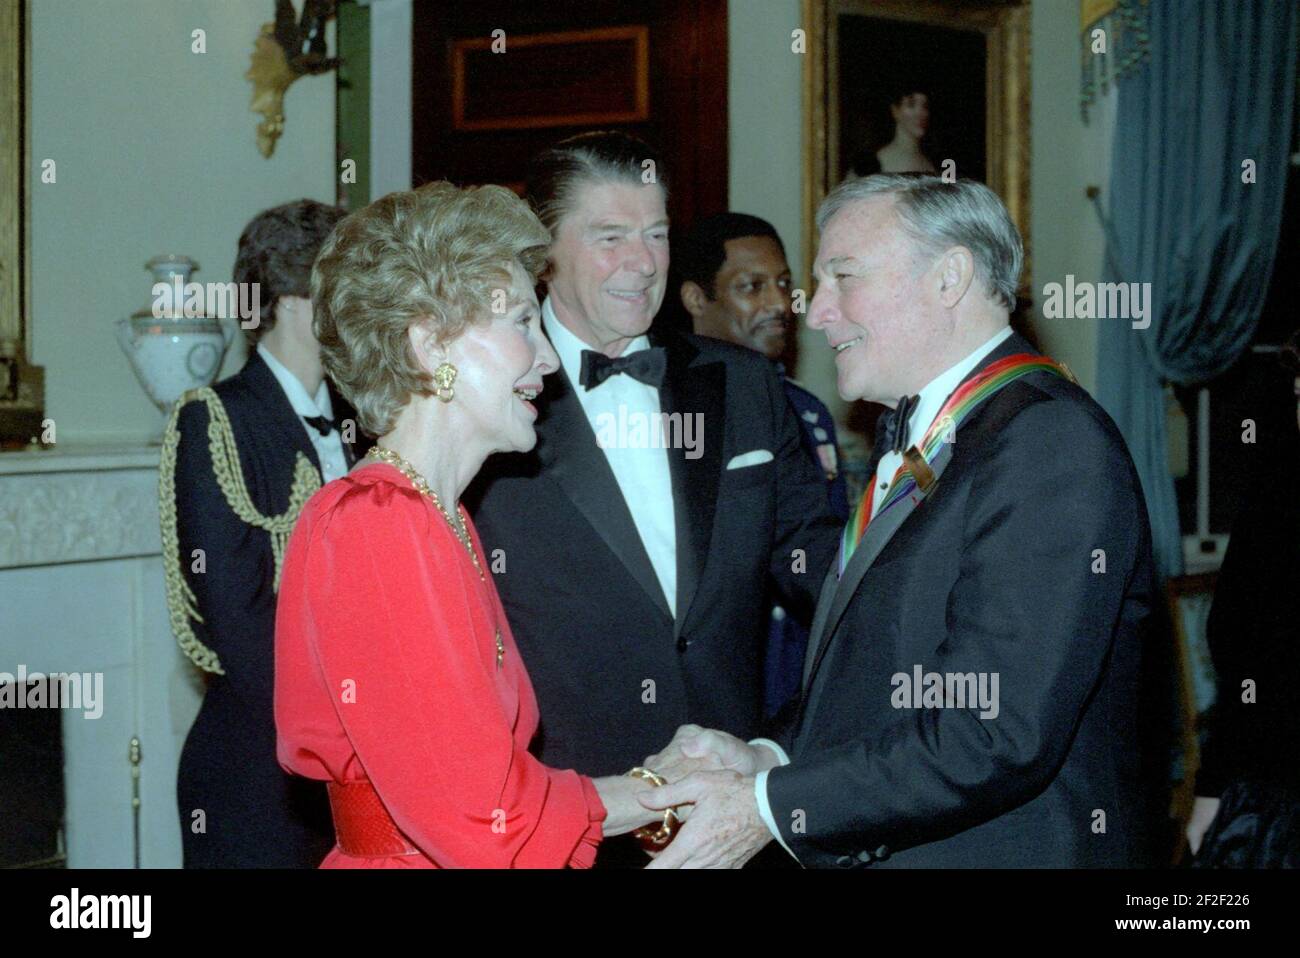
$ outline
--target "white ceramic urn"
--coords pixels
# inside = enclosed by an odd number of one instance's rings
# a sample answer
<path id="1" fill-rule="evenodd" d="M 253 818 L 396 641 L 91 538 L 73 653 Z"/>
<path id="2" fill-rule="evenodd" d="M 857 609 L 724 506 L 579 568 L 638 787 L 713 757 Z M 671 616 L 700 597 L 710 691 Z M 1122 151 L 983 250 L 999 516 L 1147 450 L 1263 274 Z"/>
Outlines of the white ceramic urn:
<path id="1" fill-rule="evenodd" d="M 216 377 L 226 350 L 233 339 L 236 326 L 234 319 L 220 319 L 206 315 L 186 315 L 183 297 L 154 296 L 150 305 L 115 323 L 117 338 L 143 388 L 165 418 L 176 400 L 187 390 L 210 385 Z M 153 275 L 153 290 L 163 283 L 171 290 L 182 291 L 198 264 L 186 256 L 163 255 L 152 258 L 145 266 Z"/>

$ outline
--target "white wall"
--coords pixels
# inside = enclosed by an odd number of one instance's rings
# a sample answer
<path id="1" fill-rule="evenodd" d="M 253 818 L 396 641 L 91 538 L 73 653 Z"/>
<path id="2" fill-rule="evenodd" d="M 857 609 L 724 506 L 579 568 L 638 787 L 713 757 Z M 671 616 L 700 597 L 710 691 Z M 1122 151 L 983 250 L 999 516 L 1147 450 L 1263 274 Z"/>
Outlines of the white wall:
<path id="1" fill-rule="evenodd" d="M 371 9 L 370 106 L 370 155 L 371 163 L 370 196 L 372 200 L 394 191 L 409 190 L 412 185 L 412 108 L 411 68 L 412 48 L 411 36 L 413 11 L 412 0 L 368 0 Z"/>
<path id="2" fill-rule="evenodd" d="M 803 56 L 792 52 L 792 30 L 803 27 L 800 0 L 730 0 L 728 14 L 729 52 L 729 209 L 763 217 L 773 224 L 782 237 L 797 286 L 811 292 L 811 278 L 803 276 L 802 125 L 802 84 Z M 800 321 L 798 379 L 826 402 L 837 419 L 842 419 L 845 407 L 836 394 L 834 360 L 823 335 L 813 333 Z"/>
<path id="3" fill-rule="evenodd" d="M 199 261 L 198 281 L 229 281 L 241 228 L 259 210 L 302 197 L 334 201 L 334 75 L 298 79 L 285 97 L 286 129 L 269 161 L 256 150 L 255 129 L 261 117 L 248 109 L 252 86 L 243 76 L 260 25 L 273 17 L 271 0 L 30 0 L 29 160 L 31 171 L 31 305 L 34 362 L 45 367 L 47 414 L 56 419 L 58 441 L 140 441 L 158 432 L 160 416 L 141 390 L 114 337 L 113 322 L 148 304 L 151 279 L 142 264 L 159 252 L 181 252 Z M 48 157 L 57 161 L 57 183 L 40 183 L 41 162 Z M 244 359 L 241 343 L 227 356 L 222 375 L 235 371 Z M 191 53 L 191 30 L 206 30 L 207 53 Z"/>
<path id="4" fill-rule="evenodd" d="M 1105 189 L 1109 181 L 1110 139 L 1114 113 L 1114 95 L 1104 104 L 1093 104 L 1090 124 L 1084 125 L 1079 108 L 1080 77 L 1078 4 L 1055 0 L 1039 0 L 1033 4 L 1031 66 L 1032 77 L 1031 226 L 1034 259 L 1033 274 L 1036 297 L 1036 328 L 1044 352 L 1068 364 L 1086 389 L 1095 390 L 1097 320 L 1041 318 L 1044 284 L 1064 281 L 1071 272 L 1078 281 L 1099 282 L 1104 250 L 1104 235 L 1085 190 L 1090 183 Z"/>

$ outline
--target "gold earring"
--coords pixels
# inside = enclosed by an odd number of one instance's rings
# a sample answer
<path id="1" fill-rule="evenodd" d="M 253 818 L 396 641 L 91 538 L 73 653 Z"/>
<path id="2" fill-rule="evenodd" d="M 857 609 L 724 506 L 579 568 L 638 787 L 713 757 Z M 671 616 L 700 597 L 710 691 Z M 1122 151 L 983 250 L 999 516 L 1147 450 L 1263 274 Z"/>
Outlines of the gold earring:
<path id="1" fill-rule="evenodd" d="M 454 397 L 453 385 L 458 373 L 457 369 L 454 365 L 444 361 L 433 371 L 432 376 L 435 386 L 435 395 L 445 403 L 450 403 Z"/>

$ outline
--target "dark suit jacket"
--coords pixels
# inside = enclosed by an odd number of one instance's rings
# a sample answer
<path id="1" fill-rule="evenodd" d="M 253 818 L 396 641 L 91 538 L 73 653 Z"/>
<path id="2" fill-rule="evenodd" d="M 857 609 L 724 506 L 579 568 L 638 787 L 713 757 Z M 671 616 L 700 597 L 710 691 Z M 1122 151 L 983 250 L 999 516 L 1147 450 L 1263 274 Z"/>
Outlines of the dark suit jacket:
<path id="1" fill-rule="evenodd" d="M 769 618 L 768 577 L 773 577 L 793 609 L 808 613 L 836 548 L 840 526 L 828 509 L 824 480 L 800 446 L 800 430 L 772 365 L 758 353 L 718 341 L 665 331 L 651 337 L 668 351 L 667 373 L 660 393 L 663 412 L 703 416 L 702 455 L 687 459 L 685 449 L 668 449 L 675 509 L 678 587 L 676 620 L 672 617 L 627 505 L 572 385 L 562 370 L 547 378 L 534 452 L 491 458 L 468 500 L 540 705 L 542 726 L 533 748 L 546 764 L 595 776 L 623 773 L 668 743 L 679 725 L 692 722 L 748 736 L 762 718 L 763 654 Z M 726 469 L 733 457 L 756 450 L 770 451 L 772 460 L 744 468 Z"/>
<path id="2" fill-rule="evenodd" d="M 1153 602 L 1149 525 L 1137 475 L 1118 429 L 1082 388 L 1048 373 L 1032 373 L 1001 390 L 970 415 L 934 464 L 938 480 L 918 506 L 904 501 L 871 523 L 840 582 L 830 573 L 814 618 L 802 699 L 781 736 L 792 762 L 769 773 L 766 792 L 782 838 L 805 866 L 1121 866 L 1131 863 L 1138 815 L 1135 723 L 1141 626 Z M 976 709 L 894 708 L 895 674 L 911 676 L 917 664 L 926 672 L 998 675 L 998 715 L 981 720 Z M 1014 334 L 979 365 L 1033 348 Z"/>
<path id="3" fill-rule="evenodd" d="M 274 563 L 269 533 L 243 522 L 232 510 L 214 477 L 207 434 L 209 417 L 206 403 L 190 402 L 180 410 L 175 476 L 178 537 L 182 567 L 204 621 L 193 625 L 196 638 L 218 655 L 225 675 L 209 674 L 203 704 L 183 747 L 178 777 L 178 798 L 186 867 L 316 867 L 334 844 L 329 809 L 322 783 L 292 778 L 278 766 L 273 715 Z M 249 498 L 262 515 L 279 515 L 287 508 L 299 452 L 320 470 L 313 444 L 269 367 L 254 350 L 240 372 L 214 387 L 230 421 Z M 192 573 L 190 557 L 195 549 L 205 550 L 206 572 Z M 193 810 L 203 809 L 207 832 L 196 834 L 191 828 Z M 337 421 L 348 415 L 346 404 L 332 394 Z"/>

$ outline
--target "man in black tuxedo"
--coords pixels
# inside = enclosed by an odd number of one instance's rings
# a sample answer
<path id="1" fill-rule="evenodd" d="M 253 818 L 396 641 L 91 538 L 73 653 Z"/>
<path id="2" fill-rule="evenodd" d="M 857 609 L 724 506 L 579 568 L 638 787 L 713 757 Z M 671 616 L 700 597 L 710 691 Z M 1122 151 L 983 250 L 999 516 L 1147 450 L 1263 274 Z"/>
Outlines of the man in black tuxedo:
<path id="1" fill-rule="evenodd" d="M 302 199 L 258 214 L 241 234 L 233 275 L 238 284 L 257 284 L 260 312 L 257 324 L 245 331 L 251 354 L 240 372 L 212 388 L 188 392 L 175 406 L 164 440 L 160 490 L 164 564 L 172 625 L 183 651 L 208 675 L 203 704 L 182 749 L 177 789 L 185 867 L 316 867 L 335 843 L 327 799 L 321 784 L 286 775 L 277 761 L 273 706 L 273 649 L 275 608 L 281 557 L 298 511 L 320 485 L 346 473 L 359 453 L 351 410 L 325 379 L 313 329 L 309 284 L 311 268 L 320 247 L 344 211 Z"/>
<path id="2" fill-rule="evenodd" d="M 669 248 L 663 161 L 644 143 L 617 132 L 572 137 L 538 156 L 530 169 L 529 198 L 554 237 L 542 321 L 563 366 L 546 383 L 535 454 L 489 459 L 474 495 L 473 514 L 509 618 L 538 697 L 542 719 L 536 749 L 543 763 L 599 776 L 626 772 L 667 741 L 684 721 L 712 725 L 746 737 L 761 721 L 769 574 L 794 609 L 809 612 L 834 552 L 840 524 L 831 517 L 821 477 L 802 449 L 798 426 L 773 367 L 758 353 L 728 344 L 667 331 L 648 332 L 666 290 Z M 603 856 L 618 854 L 607 842 Z"/>
<path id="3" fill-rule="evenodd" d="M 1114 423 L 1063 369 L 1044 361 L 1008 325 L 1023 258 L 1019 235 L 998 198 L 982 184 L 883 174 L 846 183 L 829 195 L 819 211 L 818 289 L 807 320 L 835 348 L 839 393 L 892 406 L 878 437 L 873 482 L 845 532 L 841 558 L 826 578 L 814 618 L 802 694 L 768 743 L 749 745 L 717 732 L 686 728 L 666 753 L 653 759 L 674 783 L 642 796 L 649 808 L 696 802 L 683 831 L 651 867 L 737 866 L 774 838 L 805 867 L 1120 866 L 1134 864 L 1140 809 L 1135 728 L 1141 627 L 1153 603 L 1149 524 L 1135 469 Z M 711 756 L 725 769 L 678 776 L 678 764 Z"/>
<path id="4" fill-rule="evenodd" d="M 696 334 L 730 342 L 755 350 L 773 361 L 800 426 L 805 451 L 823 473 L 832 512 L 840 523 L 846 521 L 849 509 L 845 476 L 840 472 L 834 420 L 827 406 L 813 393 L 787 375 L 780 358 L 787 353 L 789 328 L 793 325 L 792 278 L 783 243 L 772 224 L 745 213 L 725 212 L 697 221 L 673 250 L 673 269 L 681 279 L 678 294 Z M 772 716 L 799 691 L 810 623 L 788 614 L 778 602 L 773 605 L 765 665 L 764 716 Z"/>

